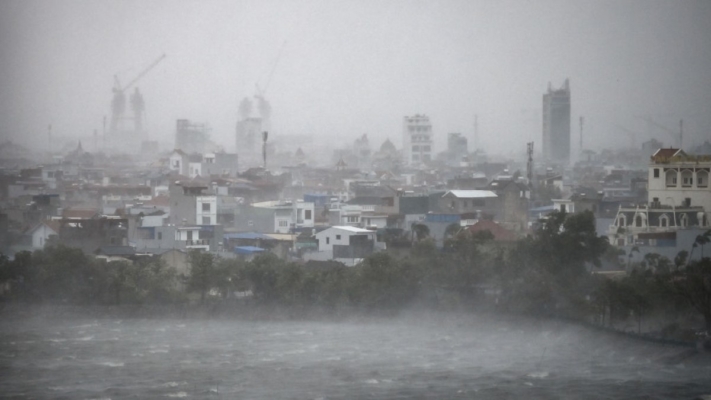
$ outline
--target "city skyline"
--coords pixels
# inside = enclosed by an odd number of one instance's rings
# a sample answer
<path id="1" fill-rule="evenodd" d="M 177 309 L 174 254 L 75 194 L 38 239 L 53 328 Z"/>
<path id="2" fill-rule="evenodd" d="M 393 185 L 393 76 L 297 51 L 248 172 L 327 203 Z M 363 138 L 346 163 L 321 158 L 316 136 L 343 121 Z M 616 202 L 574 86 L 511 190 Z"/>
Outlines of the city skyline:
<path id="1" fill-rule="evenodd" d="M 705 44 L 711 36 L 711 4 L 696 2 L 545 2 L 533 4 L 514 2 L 333 2 L 306 1 L 300 2 L 174 2 L 4 1 L 0 6 L 3 98 L 0 104 L 0 133 L 3 138 L 40 147 L 46 144 L 47 126 L 51 124 L 53 135 L 87 137 L 102 130 L 102 119 L 109 115 L 114 74 L 125 83 L 163 53 L 167 57 L 138 83 L 145 102 L 148 137 L 171 143 L 178 118 L 210 123 L 214 140 L 232 152 L 240 100 L 263 90 L 273 109 L 274 135 L 310 135 L 323 142 L 337 143 L 367 133 L 375 144 L 388 138 L 399 145 L 402 117 L 422 113 L 431 117 L 435 149 L 445 149 L 447 132 L 462 132 L 473 143 L 474 120 L 477 115 L 481 147 L 495 153 L 524 152 L 526 141 L 541 142 L 541 94 L 549 83 L 572 79 L 575 95 L 570 119 L 585 118 L 585 144 L 597 150 L 604 145 L 630 143 L 629 132 L 637 132 L 636 144 L 653 137 L 674 146 L 673 132 L 684 119 L 685 143 L 691 146 L 708 138 L 711 71 L 711 50 Z M 571 153 L 576 156 L 578 140 L 573 140 Z"/>

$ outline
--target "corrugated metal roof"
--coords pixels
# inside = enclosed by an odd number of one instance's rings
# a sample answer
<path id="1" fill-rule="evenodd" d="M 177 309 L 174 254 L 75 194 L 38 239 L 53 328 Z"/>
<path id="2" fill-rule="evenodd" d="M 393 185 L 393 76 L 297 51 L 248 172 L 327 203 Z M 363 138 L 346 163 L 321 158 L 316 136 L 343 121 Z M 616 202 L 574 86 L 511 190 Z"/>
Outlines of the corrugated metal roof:
<path id="1" fill-rule="evenodd" d="M 267 240 L 274 240 L 273 238 L 264 234 L 252 232 L 246 233 L 230 233 L 222 235 L 226 239 L 249 239 L 254 240 L 258 239 Z"/>
<path id="2" fill-rule="evenodd" d="M 494 198 L 498 196 L 494 192 L 487 190 L 451 190 L 447 192 L 441 197 L 444 197 L 451 193 L 454 197 L 459 198 Z"/>
<path id="3" fill-rule="evenodd" d="M 233 251 L 237 254 L 246 254 L 246 255 L 258 253 L 266 251 L 265 250 L 265 249 L 253 246 L 236 246 Z"/>

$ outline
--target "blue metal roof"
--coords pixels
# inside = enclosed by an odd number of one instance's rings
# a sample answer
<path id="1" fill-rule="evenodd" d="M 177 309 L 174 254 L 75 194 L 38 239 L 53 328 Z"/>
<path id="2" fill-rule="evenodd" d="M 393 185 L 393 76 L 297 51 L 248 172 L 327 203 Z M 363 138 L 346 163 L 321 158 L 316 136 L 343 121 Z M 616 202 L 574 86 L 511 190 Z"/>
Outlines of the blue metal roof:
<path id="1" fill-rule="evenodd" d="M 253 246 L 236 246 L 233 251 L 237 254 L 241 254 L 248 255 L 258 253 L 265 251 L 265 249 Z"/>

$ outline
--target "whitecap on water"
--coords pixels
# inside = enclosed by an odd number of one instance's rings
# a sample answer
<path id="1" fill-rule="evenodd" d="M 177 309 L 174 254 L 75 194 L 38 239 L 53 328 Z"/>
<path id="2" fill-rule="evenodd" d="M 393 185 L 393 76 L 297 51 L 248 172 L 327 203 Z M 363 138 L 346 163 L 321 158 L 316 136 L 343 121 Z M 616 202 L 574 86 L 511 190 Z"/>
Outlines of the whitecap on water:
<path id="1" fill-rule="evenodd" d="M 80 341 L 88 341 L 93 340 L 94 336 L 87 336 L 83 337 L 76 338 L 73 340 Z"/>
<path id="2" fill-rule="evenodd" d="M 540 379 L 545 378 L 549 376 L 549 372 L 545 371 L 541 371 L 539 372 L 533 372 L 528 374 L 527 377 Z"/>
<path id="3" fill-rule="evenodd" d="M 185 392 L 184 392 L 180 391 L 182 392 L 171 393 L 166 395 L 166 397 L 177 398 L 181 398 L 186 397 L 189 395 Z"/>
<path id="4" fill-rule="evenodd" d="M 365 383 L 370 384 L 378 384 L 379 382 L 378 380 L 374 379 L 369 379 L 365 381 Z"/>
<path id="5" fill-rule="evenodd" d="M 102 362 L 98 364 L 100 365 L 110 367 L 123 367 L 125 364 L 122 362 Z"/>

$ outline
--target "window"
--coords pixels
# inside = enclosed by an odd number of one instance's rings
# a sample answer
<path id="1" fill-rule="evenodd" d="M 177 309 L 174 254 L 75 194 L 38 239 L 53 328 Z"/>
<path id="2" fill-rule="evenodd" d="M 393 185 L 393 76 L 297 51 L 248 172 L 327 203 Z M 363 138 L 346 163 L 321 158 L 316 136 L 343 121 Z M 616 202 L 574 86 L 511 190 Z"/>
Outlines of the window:
<path id="1" fill-rule="evenodd" d="M 203 216 L 202 219 L 202 225 L 210 225 L 210 217 Z"/>
<path id="2" fill-rule="evenodd" d="M 675 170 L 668 170 L 665 175 L 666 177 L 666 186 L 669 187 L 675 187 L 677 184 L 677 171 Z"/>
<path id="3" fill-rule="evenodd" d="M 641 215 L 637 215 L 635 218 L 635 226 L 638 227 L 643 227 L 643 219 Z"/>
<path id="4" fill-rule="evenodd" d="M 412 146 L 412 151 L 415 152 L 419 152 L 420 148 L 421 147 L 414 145 L 416 146 Z"/>
<path id="5" fill-rule="evenodd" d="M 157 232 L 157 238 L 158 240 L 162 240 L 162 232 Z"/>
<path id="6" fill-rule="evenodd" d="M 685 187 L 689 187 L 693 185 L 693 175 L 691 171 L 687 170 L 686 170 L 682 172 L 682 186 Z"/>
<path id="7" fill-rule="evenodd" d="M 341 240 L 341 235 L 336 235 L 336 240 Z"/>
<path id="8" fill-rule="evenodd" d="M 311 216 L 312 212 L 311 210 L 305 210 L 305 220 L 311 220 Z"/>
<path id="9" fill-rule="evenodd" d="M 211 208 L 211 207 L 210 203 L 202 203 L 202 211 L 205 212 L 210 212 Z"/>
<path id="10" fill-rule="evenodd" d="M 279 220 L 278 223 L 279 227 L 287 227 L 288 225 L 288 221 L 284 220 Z"/>
<path id="11" fill-rule="evenodd" d="M 328 237 L 326 237 L 326 243 L 327 245 L 330 244 L 330 238 Z"/>
<path id="12" fill-rule="evenodd" d="M 473 202 L 473 206 L 485 206 L 485 200 L 483 199 L 474 199 Z"/>
<path id="13" fill-rule="evenodd" d="M 174 160 L 173 165 L 175 168 L 179 168 L 180 166 L 180 161 L 178 160 Z"/>
<path id="14" fill-rule="evenodd" d="M 660 174 L 659 176 L 659 169 L 657 168 L 655 168 L 653 172 L 654 174 L 654 178 L 659 178 Z"/>
<path id="15" fill-rule="evenodd" d="M 193 238 L 193 232 L 191 231 L 187 231 L 187 240 L 192 240 Z"/>
<path id="16" fill-rule="evenodd" d="M 619 227 L 623 227 L 626 226 L 626 219 L 625 215 L 620 215 L 618 219 L 618 225 Z"/>
<path id="17" fill-rule="evenodd" d="M 348 216 L 347 218 L 347 222 L 351 223 L 358 222 L 358 216 Z"/>
<path id="18" fill-rule="evenodd" d="M 431 150 L 431 147 L 427 145 L 428 146 L 423 146 L 423 151 L 428 152 L 432 151 Z"/>
<path id="19" fill-rule="evenodd" d="M 566 213 L 566 206 L 565 204 L 561 204 L 560 212 L 565 213 Z"/>
<path id="20" fill-rule="evenodd" d="M 669 225 L 669 217 L 665 214 L 660 217 L 659 224 L 660 227 L 668 227 Z"/>
<path id="21" fill-rule="evenodd" d="M 682 215 L 680 218 L 680 220 L 679 225 L 682 227 L 687 227 L 688 225 L 688 218 L 686 214 L 682 214 Z"/>
<path id="22" fill-rule="evenodd" d="M 703 188 L 708 187 L 708 171 L 700 170 L 698 171 L 697 172 L 697 186 Z"/>

